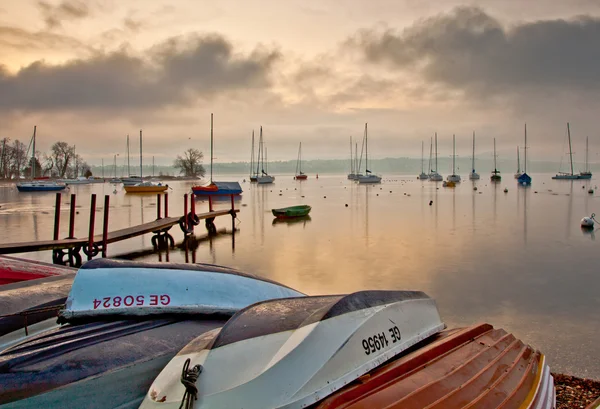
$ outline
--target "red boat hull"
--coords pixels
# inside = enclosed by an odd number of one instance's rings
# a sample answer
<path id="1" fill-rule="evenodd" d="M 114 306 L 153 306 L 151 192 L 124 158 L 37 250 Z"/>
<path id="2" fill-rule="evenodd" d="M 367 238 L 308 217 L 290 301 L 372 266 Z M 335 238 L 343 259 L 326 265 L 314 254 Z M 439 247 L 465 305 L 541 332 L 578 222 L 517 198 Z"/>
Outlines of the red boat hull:
<path id="1" fill-rule="evenodd" d="M 6 256 L 0 256 L 0 285 L 10 284 L 11 283 L 49 277 L 73 272 L 73 270 L 68 268 L 40 262 Z"/>
<path id="2" fill-rule="evenodd" d="M 296 178 L 294 179 L 299 180 L 305 180 L 307 179 L 307 175 L 298 175 L 294 177 Z"/>

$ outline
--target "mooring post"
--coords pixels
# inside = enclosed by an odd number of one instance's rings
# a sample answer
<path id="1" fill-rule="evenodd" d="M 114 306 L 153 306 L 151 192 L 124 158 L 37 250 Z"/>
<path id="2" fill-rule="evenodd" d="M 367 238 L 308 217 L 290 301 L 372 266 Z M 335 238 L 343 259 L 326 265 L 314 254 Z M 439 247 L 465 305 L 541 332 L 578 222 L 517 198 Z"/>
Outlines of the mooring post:
<path id="1" fill-rule="evenodd" d="M 212 212 L 213 211 L 213 207 L 212 196 L 210 195 L 208 196 L 209 208 L 209 212 Z"/>
<path id="2" fill-rule="evenodd" d="M 164 196 L 164 217 L 167 218 L 168 218 L 168 193 L 165 193 Z"/>
<path id="3" fill-rule="evenodd" d="M 191 194 L 190 197 L 190 213 L 194 216 L 196 215 L 195 206 L 195 198 L 194 194 Z M 191 231 L 193 235 L 194 229 L 194 224 L 190 222 L 190 226 L 187 227 L 191 228 Z M 196 219 L 191 219 L 194 220 Z"/>
<path id="4" fill-rule="evenodd" d="M 160 220 L 161 218 L 161 195 L 159 194 L 157 194 L 157 220 Z"/>
<path id="5" fill-rule="evenodd" d="M 71 193 L 70 210 L 69 230 L 69 234 L 68 238 L 72 239 L 76 237 L 74 237 L 75 221 L 75 215 L 76 199 L 76 195 Z"/>
<path id="6" fill-rule="evenodd" d="M 186 231 L 187 231 L 189 227 L 188 220 L 188 201 L 187 203 L 188 198 L 188 194 L 186 193 L 184 196 L 184 224 Z"/>
<path id="7" fill-rule="evenodd" d="M 235 231 L 235 220 L 236 216 L 235 209 L 234 200 L 234 196 L 232 193 L 231 198 L 231 208 L 232 226 L 232 232 L 234 235 Z"/>
<path id="8" fill-rule="evenodd" d="M 89 262 L 93 257 L 94 233 L 95 222 L 96 204 L 96 194 L 91 194 L 90 217 L 89 225 L 88 246 L 88 251 L 87 258 Z"/>
<path id="9" fill-rule="evenodd" d="M 55 211 L 54 226 L 54 233 L 53 237 L 54 241 L 59 239 L 60 221 L 61 196 L 61 193 L 56 193 Z"/>
<path id="10" fill-rule="evenodd" d="M 104 259 L 107 255 L 107 244 L 108 234 L 109 212 L 109 204 L 110 196 L 105 194 L 104 207 L 103 229 L 102 248 L 102 256 Z"/>

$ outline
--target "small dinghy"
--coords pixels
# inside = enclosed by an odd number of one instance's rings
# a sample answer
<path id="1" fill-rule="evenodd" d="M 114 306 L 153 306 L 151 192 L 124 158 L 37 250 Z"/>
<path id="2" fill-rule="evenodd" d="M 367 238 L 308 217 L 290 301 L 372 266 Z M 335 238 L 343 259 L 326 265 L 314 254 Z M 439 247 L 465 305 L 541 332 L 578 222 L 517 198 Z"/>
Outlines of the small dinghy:
<path id="1" fill-rule="evenodd" d="M 365 291 L 343 296 L 324 296 L 293 298 L 261 302 L 240 311 L 220 330 L 198 338 L 184 348 L 164 369 L 150 388 L 141 408 L 180 408 L 186 389 L 181 382 L 183 367 L 202 371 L 195 382 L 199 397 L 194 407 L 200 409 L 217 408 L 242 409 L 302 408 L 322 399 L 414 345 L 444 329 L 434 301 L 422 292 L 402 291 Z"/>
<path id="2" fill-rule="evenodd" d="M 44 329 L 15 342 L 13 333 L 0 337 L 0 345 L 6 345 L 0 352 L 0 408 L 133 408 L 139 405 L 152 382 L 167 363 L 190 341 L 225 324 L 231 315 L 250 304 L 274 298 L 287 297 L 303 297 L 302 293 L 274 282 L 226 268 L 210 265 L 155 264 L 106 260 L 95 260 L 87 263 L 78 271 L 59 319 L 63 326 Z"/>
<path id="3" fill-rule="evenodd" d="M 307 205 L 297 205 L 299 206 L 294 206 L 276 209 L 272 209 L 273 215 L 278 218 L 289 218 L 304 217 L 308 215 L 311 210 L 311 206 Z"/>

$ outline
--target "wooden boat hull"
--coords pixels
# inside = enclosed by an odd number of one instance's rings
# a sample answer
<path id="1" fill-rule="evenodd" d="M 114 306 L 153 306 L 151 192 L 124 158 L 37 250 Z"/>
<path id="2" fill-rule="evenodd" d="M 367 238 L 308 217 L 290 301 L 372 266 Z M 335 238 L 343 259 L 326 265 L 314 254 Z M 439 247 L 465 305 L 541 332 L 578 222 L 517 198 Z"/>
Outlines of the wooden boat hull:
<path id="1" fill-rule="evenodd" d="M 161 193 L 167 190 L 169 186 L 163 185 L 165 186 L 129 186 L 125 185 L 124 188 L 127 193 Z"/>
<path id="2" fill-rule="evenodd" d="M 555 395 L 553 380 L 542 354 L 501 329 L 494 329 L 490 324 L 481 324 L 468 328 L 445 331 L 414 347 L 412 351 L 389 363 L 376 369 L 356 383 L 347 386 L 311 408 L 316 409 L 343 409 L 392 408 L 412 409 L 431 408 L 457 409 L 469 407 L 506 409 L 529 408 L 554 409 Z"/>
<path id="3" fill-rule="evenodd" d="M 304 217 L 309 214 L 311 210 L 311 206 L 305 205 L 295 206 L 284 208 L 276 209 L 272 209 L 272 213 L 275 217 L 280 218 L 293 218 Z"/>

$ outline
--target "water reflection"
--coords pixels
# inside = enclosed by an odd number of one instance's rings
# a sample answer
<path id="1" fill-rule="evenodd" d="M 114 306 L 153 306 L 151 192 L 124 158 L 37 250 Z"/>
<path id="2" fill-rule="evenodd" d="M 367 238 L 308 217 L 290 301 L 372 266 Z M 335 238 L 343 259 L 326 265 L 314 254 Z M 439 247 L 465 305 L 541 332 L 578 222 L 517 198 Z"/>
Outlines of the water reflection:
<path id="1" fill-rule="evenodd" d="M 272 226 L 283 225 L 291 226 L 296 225 L 301 225 L 305 228 L 307 223 L 308 223 L 312 220 L 309 214 L 308 216 L 289 218 L 274 218 L 272 222 Z"/>

